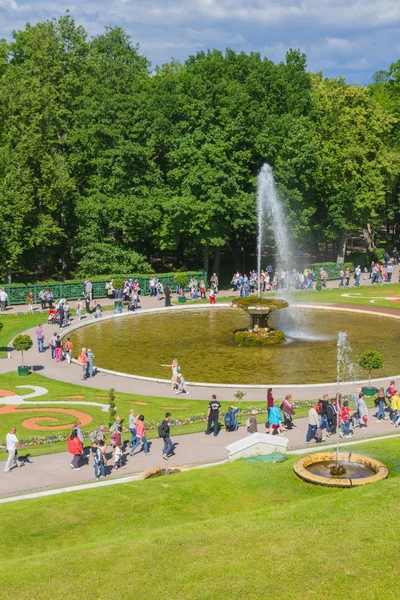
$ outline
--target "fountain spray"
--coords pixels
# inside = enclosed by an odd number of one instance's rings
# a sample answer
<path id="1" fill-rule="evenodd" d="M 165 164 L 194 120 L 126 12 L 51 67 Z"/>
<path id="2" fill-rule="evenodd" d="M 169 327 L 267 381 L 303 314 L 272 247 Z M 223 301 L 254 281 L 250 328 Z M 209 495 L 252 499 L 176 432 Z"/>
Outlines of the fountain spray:
<path id="1" fill-rule="evenodd" d="M 336 462 L 335 466 L 331 468 L 331 474 L 335 476 L 344 474 L 346 471 L 345 467 L 339 465 L 339 438 L 340 416 L 340 407 L 338 398 L 339 394 L 340 384 L 350 376 L 354 382 L 355 376 L 355 371 L 354 366 L 351 360 L 351 355 L 352 351 L 346 332 L 338 332 L 337 351 L 337 395 L 336 400 L 337 420 L 336 443 Z"/>
<path id="2" fill-rule="evenodd" d="M 278 273 L 283 270 L 287 273 L 289 269 L 291 260 L 291 252 L 288 233 L 286 228 L 284 213 L 278 195 L 271 165 L 264 164 L 259 172 L 257 183 L 257 212 L 258 228 L 257 251 L 258 287 L 258 298 L 261 298 L 261 284 L 260 280 L 261 266 L 261 262 L 265 229 L 265 217 L 268 216 L 272 226 L 276 247 L 276 260 L 275 271 Z"/>

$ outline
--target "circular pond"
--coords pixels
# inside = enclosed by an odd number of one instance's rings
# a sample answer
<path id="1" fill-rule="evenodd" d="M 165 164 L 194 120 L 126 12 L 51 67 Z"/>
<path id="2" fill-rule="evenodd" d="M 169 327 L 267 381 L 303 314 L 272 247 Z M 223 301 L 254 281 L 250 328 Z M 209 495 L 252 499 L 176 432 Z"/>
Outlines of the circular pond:
<path id="1" fill-rule="evenodd" d="M 393 348 L 397 347 L 400 337 L 400 321 L 372 315 L 347 312 L 288 308 L 274 313 L 270 319 L 271 326 L 285 331 L 286 342 L 278 346 L 248 347 L 236 346 L 232 341 L 234 330 L 249 327 L 249 316 L 238 308 L 218 308 L 214 309 L 188 309 L 145 314 L 108 320 L 78 329 L 70 334 L 75 357 L 83 346 L 91 348 L 95 355 L 95 363 L 97 367 L 148 377 L 169 379 L 172 371 L 160 363 L 171 363 L 173 358 L 177 358 L 186 381 L 240 384 L 295 384 L 324 383 L 336 381 L 336 348 L 338 331 L 345 331 L 352 347 L 355 361 L 364 350 L 371 348 L 380 351 L 385 359 L 384 368 L 374 371 L 374 377 L 389 376 L 398 370 L 397 358 Z M 367 374 L 359 368 L 359 375 L 365 378 Z"/>

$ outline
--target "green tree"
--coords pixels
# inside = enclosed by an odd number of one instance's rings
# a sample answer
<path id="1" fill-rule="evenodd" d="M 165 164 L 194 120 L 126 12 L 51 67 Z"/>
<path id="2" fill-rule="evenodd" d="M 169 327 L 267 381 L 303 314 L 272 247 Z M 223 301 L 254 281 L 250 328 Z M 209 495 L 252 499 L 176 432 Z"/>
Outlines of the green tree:
<path id="1" fill-rule="evenodd" d="M 16 350 L 21 352 L 22 362 L 22 366 L 24 366 L 24 362 L 23 355 L 24 351 L 28 351 L 32 346 L 33 342 L 30 336 L 26 334 L 21 334 L 17 336 L 16 337 L 13 342 L 13 348 Z"/>
<path id="2" fill-rule="evenodd" d="M 371 385 L 371 374 L 372 370 L 378 369 L 382 368 L 384 364 L 384 360 L 382 354 L 377 351 L 373 350 L 364 351 L 360 357 L 359 364 L 362 368 L 368 371 L 369 381 L 369 388 Z"/>

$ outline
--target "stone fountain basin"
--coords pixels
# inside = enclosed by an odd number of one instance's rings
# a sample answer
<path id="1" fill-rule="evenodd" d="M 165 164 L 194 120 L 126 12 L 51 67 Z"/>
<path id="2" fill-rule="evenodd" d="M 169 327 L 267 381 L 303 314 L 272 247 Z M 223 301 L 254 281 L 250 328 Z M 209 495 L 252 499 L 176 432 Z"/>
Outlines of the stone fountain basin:
<path id="1" fill-rule="evenodd" d="M 288 303 L 284 300 L 276 298 L 259 298 L 255 296 L 249 296 L 251 297 L 239 298 L 235 299 L 232 304 L 235 306 L 247 311 L 252 314 L 257 313 L 268 313 L 282 308 L 289 307 Z"/>
<path id="2" fill-rule="evenodd" d="M 347 488 L 364 485 L 382 480 L 388 477 L 388 469 L 384 464 L 372 458 L 357 454 L 351 453 L 338 453 L 339 462 L 354 463 L 364 466 L 372 471 L 372 475 L 367 477 L 359 478 L 343 477 L 341 478 L 321 476 L 308 470 L 309 467 L 318 463 L 332 463 L 336 461 L 336 453 L 332 452 L 323 452 L 309 455 L 300 459 L 295 463 L 293 468 L 295 473 L 302 479 L 307 482 L 330 487 L 334 487 Z"/>

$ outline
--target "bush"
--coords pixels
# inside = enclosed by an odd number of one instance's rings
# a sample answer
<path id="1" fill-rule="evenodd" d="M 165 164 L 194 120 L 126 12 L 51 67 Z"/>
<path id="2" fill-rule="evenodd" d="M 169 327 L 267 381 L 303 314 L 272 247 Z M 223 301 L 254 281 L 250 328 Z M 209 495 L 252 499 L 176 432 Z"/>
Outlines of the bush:
<path id="1" fill-rule="evenodd" d="M 76 275 L 84 277 L 92 277 L 92 273 L 105 274 L 112 272 L 125 272 L 129 273 L 133 272 L 150 273 L 152 269 L 150 265 L 146 262 L 145 257 L 134 250 L 114 243 L 100 242 L 99 243 L 91 245 L 81 259 Z"/>
<path id="2" fill-rule="evenodd" d="M 315 263 L 311 264 L 306 268 L 312 268 L 316 275 L 318 280 L 321 267 L 326 272 L 328 276 L 328 280 L 333 279 L 340 279 L 340 270 L 342 269 L 345 271 L 347 267 L 351 271 L 355 268 L 352 262 L 348 262 L 341 264 L 337 264 L 333 262 L 325 262 L 323 263 Z"/>
<path id="3" fill-rule="evenodd" d="M 177 273 L 174 277 L 174 284 L 177 285 L 184 290 L 186 289 L 189 283 L 189 278 L 187 274 L 185 273 Z"/>
<path id="4" fill-rule="evenodd" d="M 125 280 L 121 278 L 114 278 L 112 281 L 112 285 L 114 289 L 122 289 L 124 286 Z"/>

